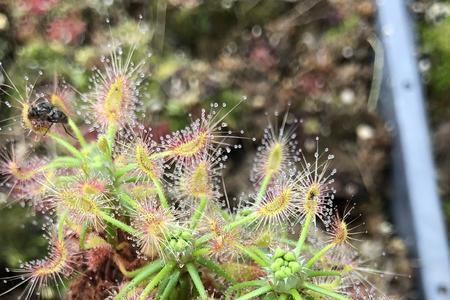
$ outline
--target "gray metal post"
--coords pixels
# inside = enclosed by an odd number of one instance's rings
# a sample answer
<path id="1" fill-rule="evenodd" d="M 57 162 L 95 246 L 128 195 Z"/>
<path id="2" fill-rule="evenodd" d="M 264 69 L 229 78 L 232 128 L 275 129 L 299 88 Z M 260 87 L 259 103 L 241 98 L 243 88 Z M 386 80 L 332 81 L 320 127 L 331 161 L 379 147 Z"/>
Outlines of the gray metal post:
<path id="1" fill-rule="evenodd" d="M 450 299 L 450 265 L 446 232 L 436 185 L 436 179 L 420 77 L 417 66 L 417 59 L 414 32 L 414 23 L 409 12 L 407 2 L 403 0 L 378 0 L 378 27 L 385 54 L 385 64 L 380 103 L 380 108 L 387 121 L 392 124 L 394 137 L 393 157 L 394 185 L 394 195 L 392 206 L 399 232 L 406 241 L 417 260 L 421 290 L 424 299 L 433 300 Z"/>

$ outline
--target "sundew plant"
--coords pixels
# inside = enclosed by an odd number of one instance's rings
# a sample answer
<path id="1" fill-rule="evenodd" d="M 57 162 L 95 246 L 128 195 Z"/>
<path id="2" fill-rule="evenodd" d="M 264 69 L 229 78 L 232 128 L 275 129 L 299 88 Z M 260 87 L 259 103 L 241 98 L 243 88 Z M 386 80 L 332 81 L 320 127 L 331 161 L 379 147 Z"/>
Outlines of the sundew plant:
<path id="1" fill-rule="evenodd" d="M 133 64 L 132 49 L 127 55 L 119 46 L 112 46 L 110 55 L 102 59 L 103 67 L 95 70 L 91 80 L 91 90 L 83 94 L 64 83 L 50 89 L 38 89 L 36 84 L 28 85 L 23 93 L 4 71 L 5 83 L 2 89 L 8 97 L 8 103 L 17 110 L 17 118 L 26 132 L 15 135 L 21 139 L 32 139 L 57 146 L 56 151 L 19 151 L 12 142 L 2 150 L 0 169 L 3 184 L 12 202 L 26 202 L 40 214 L 46 216 L 45 235 L 48 239 L 49 251 L 47 257 L 22 264 L 20 268 L 9 270 L 11 276 L 4 281 L 16 284 L 2 295 L 21 288 L 21 298 L 30 299 L 35 293 L 45 298 L 52 294 L 73 299 L 298 299 L 373 299 L 378 291 L 367 279 L 368 268 L 362 266 L 357 250 L 350 245 L 354 226 L 347 223 L 348 211 L 340 217 L 333 205 L 333 176 L 336 172 L 330 166 L 333 156 L 326 150 L 320 153 L 318 144 L 310 162 L 298 147 L 295 138 L 295 127 L 289 127 L 286 116 L 279 127 L 275 124 L 267 127 L 250 173 L 254 187 L 235 201 L 229 201 L 225 188 L 226 176 L 237 176 L 229 172 L 222 174 L 227 157 L 243 136 L 228 129 L 226 118 L 233 109 L 223 104 L 214 104 L 191 118 L 192 123 L 184 129 L 159 137 L 138 118 L 136 112 L 145 100 L 140 92 L 140 83 L 145 79 L 143 63 Z M 89 135 L 77 119 L 89 124 Z"/>

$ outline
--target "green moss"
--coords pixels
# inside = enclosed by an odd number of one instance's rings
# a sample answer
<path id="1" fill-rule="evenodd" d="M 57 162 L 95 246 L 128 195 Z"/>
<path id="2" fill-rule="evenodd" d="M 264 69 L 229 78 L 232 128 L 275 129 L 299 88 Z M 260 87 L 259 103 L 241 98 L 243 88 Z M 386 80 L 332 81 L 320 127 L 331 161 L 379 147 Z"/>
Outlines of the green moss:
<path id="1" fill-rule="evenodd" d="M 421 24 L 420 29 L 423 47 L 422 51 L 428 55 L 431 62 L 431 68 L 429 74 L 428 92 L 430 96 L 429 110 L 430 111 L 432 125 L 441 122 L 439 121 L 447 120 L 450 115 L 450 108 L 448 105 L 448 94 L 450 91 L 450 43 L 448 42 L 450 38 L 450 15 L 446 19 L 436 24 Z"/>
<path id="2" fill-rule="evenodd" d="M 439 92 L 449 89 L 450 85 L 450 78 L 449 74 L 450 66 L 450 45 L 449 41 L 450 37 L 450 16 L 443 21 L 433 26 L 426 26 L 422 27 L 423 50 L 427 53 L 430 53 L 432 63 L 431 76 L 431 81 L 430 83 L 435 90 Z"/>
<path id="3" fill-rule="evenodd" d="M 360 18 L 359 16 L 355 14 L 345 19 L 337 26 L 328 30 L 325 34 L 324 37 L 325 41 L 330 44 L 339 42 L 343 35 L 346 35 L 355 30 L 359 28 L 360 24 Z"/>

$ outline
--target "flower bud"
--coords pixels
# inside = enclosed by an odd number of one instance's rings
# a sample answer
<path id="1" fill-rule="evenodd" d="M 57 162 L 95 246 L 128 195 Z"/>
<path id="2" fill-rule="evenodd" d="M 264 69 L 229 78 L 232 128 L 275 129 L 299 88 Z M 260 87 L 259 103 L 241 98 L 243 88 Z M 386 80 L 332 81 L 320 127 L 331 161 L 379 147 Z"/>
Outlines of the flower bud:
<path id="1" fill-rule="evenodd" d="M 97 142 L 98 147 L 101 152 L 106 155 L 110 155 L 111 152 L 110 149 L 106 136 L 102 135 L 100 135 Z"/>

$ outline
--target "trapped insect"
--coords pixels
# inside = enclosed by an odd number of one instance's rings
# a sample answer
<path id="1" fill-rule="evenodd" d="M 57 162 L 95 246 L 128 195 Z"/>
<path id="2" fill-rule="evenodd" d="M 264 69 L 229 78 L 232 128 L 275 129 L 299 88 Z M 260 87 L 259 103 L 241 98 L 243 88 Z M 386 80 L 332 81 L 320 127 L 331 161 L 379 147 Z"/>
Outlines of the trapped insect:
<path id="1" fill-rule="evenodd" d="M 225 120 L 246 97 L 229 109 L 226 103 L 211 103 L 210 108 L 191 115 L 192 122 L 183 129 L 158 136 L 138 114 L 147 95 L 140 92 L 142 78 L 139 74 L 145 63 L 132 63 L 133 47 L 128 55 L 121 47 L 112 45 L 110 55 L 102 60 L 104 67 L 94 70 L 90 90 L 75 94 L 83 103 L 70 102 L 53 92 L 34 93 L 32 84 L 14 103 L 24 129 L 39 137 L 45 135 L 54 124 L 69 125 L 76 138 L 75 142 L 56 132 L 48 133 L 49 139 L 56 147 L 44 155 L 23 160 L 15 148 L 5 155 L 0 154 L 0 173 L 5 179 L 9 198 L 27 203 L 46 216 L 45 232 L 48 237 L 49 251 L 46 257 L 21 264 L 18 268 L 6 270 L 12 274 L 0 282 L 0 298 L 17 288 L 22 289 L 19 298 L 26 299 L 52 291 L 60 299 L 236 299 L 276 299 L 287 300 L 310 299 L 385 299 L 382 291 L 376 290 L 370 280 L 381 272 L 372 269 L 352 245 L 358 226 L 349 221 L 351 208 L 340 218 L 333 200 L 335 196 L 333 158 L 326 148 L 321 155 L 319 148 L 319 137 L 315 139 L 315 153 L 303 152 L 296 140 L 295 121 L 290 122 L 287 113 L 280 128 L 277 124 L 267 126 L 253 166 L 252 183 L 235 204 L 229 201 L 225 178 L 238 175 L 224 171 L 230 151 L 243 148 L 238 140 L 251 140 L 235 133 Z M 14 91 L 16 85 L 9 80 Z M 71 282 L 64 288 L 66 280 Z"/>
<path id="2" fill-rule="evenodd" d="M 63 127 L 66 133 L 72 137 L 74 136 L 69 133 L 65 126 L 68 122 L 68 118 L 66 114 L 57 107 L 53 105 L 45 98 L 41 97 L 34 103 L 29 107 L 27 115 L 28 119 L 32 122 L 34 122 L 37 127 L 45 127 L 46 129 L 44 135 L 49 131 L 53 124 L 62 124 Z"/>

